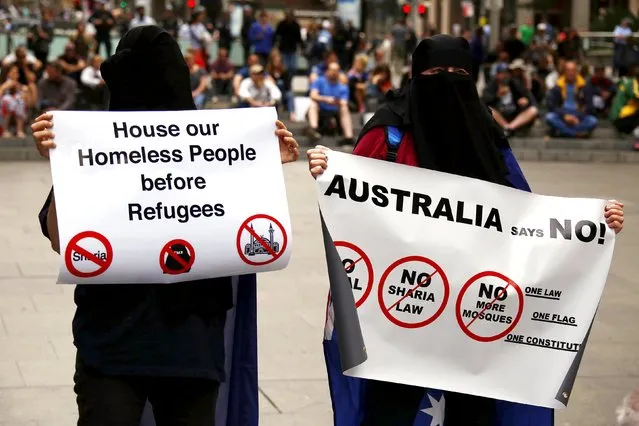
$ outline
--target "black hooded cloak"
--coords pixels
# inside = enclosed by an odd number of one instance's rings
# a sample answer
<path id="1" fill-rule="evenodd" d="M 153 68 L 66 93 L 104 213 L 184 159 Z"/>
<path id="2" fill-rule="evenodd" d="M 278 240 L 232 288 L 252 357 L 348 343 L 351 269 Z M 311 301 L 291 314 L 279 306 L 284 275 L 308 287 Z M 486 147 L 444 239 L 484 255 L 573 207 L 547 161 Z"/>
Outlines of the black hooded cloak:
<path id="1" fill-rule="evenodd" d="M 508 143 L 487 109 L 480 100 L 472 75 L 472 61 L 467 40 L 446 35 L 438 35 L 422 41 L 412 55 L 412 78 L 409 85 L 402 89 L 389 94 L 385 105 L 381 107 L 363 128 L 359 138 L 375 126 L 395 126 L 412 133 L 419 166 L 423 168 L 474 178 L 502 185 L 513 186 L 507 181 L 508 169 L 499 148 L 508 148 Z M 425 389 L 417 387 L 371 380 L 367 383 L 363 425 L 389 425 L 404 426 L 412 425 Z M 489 426 L 493 424 L 496 408 L 494 399 L 449 392 L 445 392 L 446 401 L 445 426 Z M 436 67 L 446 68 L 455 67 L 466 71 L 468 75 L 445 71 L 431 75 L 422 75 L 423 71 Z"/>
<path id="2" fill-rule="evenodd" d="M 151 111 L 196 110 L 190 87 L 190 73 L 179 46 L 169 33 L 156 26 L 141 26 L 128 31 L 122 38 L 117 46 L 116 53 L 103 63 L 100 70 L 110 92 L 109 111 Z"/>
<path id="3" fill-rule="evenodd" d="M 77 285 L 74 296 L 77 307 L 73 323 L 74 342 L 78 351 L 78 364 L 97 369 L 101 374 L 170 377 L 190 377 L 224 381 L 224 330 L 226 311 L 233 305 L 231 277 L 169 284 Z M 127 32 L 120 41 L 115 54 L 102 65 L 101 71 L 110 92 L 109 110 L 114 111 L 143 111 L 196 110 L 191 94 L 189 70 L 177 43 L 167 32 L 156 26 L 142 26 Z M 49 237 L 46 220 L 51 192 L 39 216 L 44 235 Z"/>
<path id="4" fill-rule="evenodd" d="M 506 178 L 508 171 L 499 148 L 509 147 L 503 134 L 480 99 L 472 75 L 472 62 L 468 42 L 464 39 L 441 34 L 421 41 L 412 56 L 412 78 L 408 86 L 403 89 L 389 93 L 386 104 L 380 108 L 362 130 L 359 138 L 375 126 L 397 126 L 412 133 L 420 167 L 479 179 L 499 184 L 510 186 Z M 437 67 L 456 67 L 467 71 L 468 75 L 446 72 L 430 75 L 421 75 L 424 70 Z"/>

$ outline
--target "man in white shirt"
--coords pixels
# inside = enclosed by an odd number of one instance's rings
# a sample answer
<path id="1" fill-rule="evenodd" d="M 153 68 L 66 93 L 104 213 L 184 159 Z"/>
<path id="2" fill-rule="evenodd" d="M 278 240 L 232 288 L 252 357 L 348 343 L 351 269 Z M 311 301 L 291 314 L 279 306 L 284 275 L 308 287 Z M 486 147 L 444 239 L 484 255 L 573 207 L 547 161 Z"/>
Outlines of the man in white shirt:
<path id="1" fill-rule="evenodd" d="M 98 55 L 94 56 L 89 65 L 81 71 L 80 80 L 81 84 L 83 87 L 83 93 L 84 97 L 90 106 L 100 109 L 106 108 L 107 92 L 105 83 L 101 76 L 100 67 L 103 61 L 102 57 Z"/>
<path id="2" fill-rule="evenodd" d="M 628 40 L 633 34 L 630 24 L 631 21 L 627 18 L 626 18 L 621 21 L 620 25 L 616 26 L 614 30 L 614 35 L 613 68 L 614 74 L 619 75 L 626 75 L 629 71 L 628 50 L 632 48 L 628 46 Z"/>
<path id="3" fill-rule="evenodd" d="M 146 10 L 145 6 L 140 6 L 136 7 L 136 13 L 130 23 L 130 29 L 140 26 L 151 25 L 156 25 L 156 21 L 152 18 L 146 15 Z"/>
<path id="4" fill-rule="evenodd" d="M 629 37 L 632 36 L 632 30 L 630 27 L 630 20 L 626 18 L 621 21 L 621 24 L 615 27 L 614 32 L 615 39 L 615 43 L 622 44 L 626 44 Z"/>
<path id="5" fill-rule="evenodd" d="M 251 107 L 257 107 L 274 106 L 281 101 L 282 97 L 281 92 L 275 83 L 270 79 L 265 77 L 263 65 L 257 64 L 250 67 L 250 76 L 242 81 L 239 88 L 239 97 Z"/>
<path id="6" fill-rule="evenodd" d="M 96 88 L 105 84 L 100 72 L 100 67 L 103 61 L 102 57 L 98 55 L 95 55 L 89 65 L 82 72 L 80 78 L 83 85 L 90 88 Z"/>

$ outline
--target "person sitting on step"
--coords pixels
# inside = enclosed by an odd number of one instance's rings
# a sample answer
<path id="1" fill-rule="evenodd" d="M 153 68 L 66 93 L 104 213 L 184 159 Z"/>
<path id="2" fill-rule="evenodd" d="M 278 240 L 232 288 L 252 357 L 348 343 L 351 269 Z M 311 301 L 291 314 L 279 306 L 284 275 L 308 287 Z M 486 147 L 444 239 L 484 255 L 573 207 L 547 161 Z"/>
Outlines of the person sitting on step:
<path id="1" fill-rule="evenodd" d="M 567 61 L 564 66 L 564 73 L 558 80 L 556 84 L 548 94 L 547 99 L 548 112 L 546 116 L 546 123 L 550 126 L 551 136 L 588 138 L 596 127 L 598 122 L 595 113 L 592 91 L 585 90 L 586 82 L 584 78 L 577 73 L 577 64 L 573 61 Z"/>
<path id="2" fill-rule="evenodd" d="M 311 103 L 309 108 L 308 117 L 311 130 L 311 137 L 316 141 L 320 139 L 321 135 L 318 130 L 320 122 L 335 121 L 337 127 L 341 129 L 344 138 L 340 143 L 341 146 L 350 146 L 354 144 L 353 137 L 353 130 L 352 121 L 348 105 L 349 97 L 349 91 L 348 86 L 340 81 L 340 67 L 338 63 L 334 62 L 329 65 L 324 76 L 319 77 L 316 81 L 312 83 L 310 93 Z"/>

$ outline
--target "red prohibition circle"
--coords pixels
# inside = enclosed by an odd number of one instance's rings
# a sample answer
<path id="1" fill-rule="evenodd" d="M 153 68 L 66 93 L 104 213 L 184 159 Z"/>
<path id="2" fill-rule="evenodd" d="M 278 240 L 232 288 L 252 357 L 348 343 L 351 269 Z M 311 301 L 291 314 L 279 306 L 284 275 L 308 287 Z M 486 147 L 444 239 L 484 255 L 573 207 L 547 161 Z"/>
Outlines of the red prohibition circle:
<path id="1" fill-rule="evenodd" d="M 476 341 L 485 342 L 490 342 L 498 340 L 508 335 L 517 325 L 523 313 L 524 299 L 524 295 L 520 287 L 512 280 L 499 272 L 491 271 L 485 271 L 477 274 L 468 280 L 461 289 L 456 302 L 456 315 L 457 321 L 460 327 L 465 334 Z M 465 293 L 470 287 L 472 284 L 485 277 L 493 277 L 501 279 L 507 283 L 505 289 L 511 286 L 516 290 L 519 300 L 519 308 L 516 317 L 506 330 L 494 336 L 481 336 L 472 332 L 466 324 L 464 324 L 461 314 L 461 305 L 462 299 Z"/>
<path id="2" fill-rule="evenodd" d="M 159 261 L 160 266 L 164 273 L 171 275 L 178 275 L 189 271 L 193 265 L 195 260 L 195 251 L 193 246 L 188 242 L 182 239 L 174 239 L 165 244 L 160 252 Z M 171 250 L 171 246 L 176 244 L 179 244 L 184 246 L 190 254 L 190 258 L 188 262 L 185 261 Z M 177 261 L 183 268 L 179 270 L 172 270 L 166 267 L 165 255 L 171 257 Z"/>
<path id="3" fill-rule="evenodd" d="M 111 245 L 107 238 L 98 232 L 92 231 L 84 231 L 76 235 L 69 241 L 65 250 L 65 264 L 69 273 L 80 278 L 91 278 L 100 275 L 106 271 L 112 263 L 113 257 L 113 250 Z M 106 260 L 102 260 L 79 245 L 79 242 L 86 238 L 92 238 L 97 240 L 105 246 Z M 83 272 L 77 269 L 73 263 L 72 256 L 73 252 L 77 252 L 97 265 L 98 269 L 96 271 L 88 272 Z"/>
<path id="4" fill-rule="evenodd" d="M 382 276 L 378 288 L 378 300 L 381 310 L 388 319 L 395 324 L 403 328 L 421 328 L 435 321 L 443 312 L 447 304 L 449 298 L 450 290 L 448 279 L 443 270 L 439 265 L 430 259 L 420 256 L 409 256 L 400 259 L 391 264 L 385 271 Z M 384 289 L 384 285 L 390 273 L 399 266 L 405 263 L 415 261 L 425 263 L 434 268 L 436 273 L 441 277 L 444 288 L 444 296 L 440 307 L 431 317 L 417 323 L 406 323 L 392 316 L 390 312 L 390 308 L 386 307 L 383 299 Z"/>
<path id="5" fill-rule="evenodd" d="M 374 273 L 372 264 L 369 257 L 357 246 L 349 242 L 343 241 L 334 242 L 335 247 L 344 247 L 352 250 L 356 252 L 364 263 L 367 269 L 368 275 L 368 279 L 366 288 L 363 294 L 356 303 L 357 308 L 361 306 L 365 302 L 369 296 L 372 290 L 374 279 Z"/>
<path id="6" fill-rule="evenodd" d="M 247 264 L 254 266 L 260 266 L 272 263 L 284 254 L 288 241 L 285 229 L 279 221 L 273 217 L 265 214 L 256 214 L 245 220 L 240 226 L 237 234 L 236 243 L 237 250 L 240 257 Z M 281 230 L 283 238 L 282 246 L 279 253 L 271 254 L 271 258 L 265 261 L 257 262 L 251 260 L 247 258 L 242 249 L 241 238 L 244 231 L 251 233 L 249 226 L 249 223 L 256 219 L 266 219 L 273 222 Z M 256 233 L 252 235 L 259 240 L 262 239 Z M 264 248 L 264 244 L 260 241 L 260 243 Z"/>

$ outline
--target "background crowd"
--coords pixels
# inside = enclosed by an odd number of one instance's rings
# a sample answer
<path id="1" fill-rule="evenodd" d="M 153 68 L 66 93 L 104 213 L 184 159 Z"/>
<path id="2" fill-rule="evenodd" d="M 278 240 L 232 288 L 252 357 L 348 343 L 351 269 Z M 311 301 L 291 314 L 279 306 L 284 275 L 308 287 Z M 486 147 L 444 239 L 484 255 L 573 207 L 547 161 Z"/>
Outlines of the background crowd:
<path id="1" fill-rule="evenodd" d="M 354 129 L 383 103 L 388 90 L 406 85 L 410 78 L 408 61 L 419 40 L 410 22 L 400 17 L 388 35 L 372 38 L 340 19 L 312 21 L 302 25 L 291 11 L 279 20 L 265 11 L 246 9 L 240 36 L 235 41 L 230 29 L 229 16 L 223 15 L 213 22 L 202 7 L 192 8 L 186 21 L 180 20 L 171 6 L 167 7 L 164 18 L 158 22 L 146 15 L 143 6 L 129 13 L 97 0 L 90 11 L 15 10 L 0 10 L 6 34 L 10 36 L 15 16 L 29 14 L 36 22 L 29 27 L 25 44 L 10 45 L 11 51 L 3 60 L 0 81 L 2 131 L 4 136 L 24 137 L 26 122 L 36 114 L 52 109 L 106 109 L 108 93 L 99 71 L 102 60 L 114 52 L 113 36 L 139 25 L 158 24 L 181 42 L 191 74 L 191 87 L 197 108 L 215 108 L 277 106 L 286 119 L 307 124 L 308 135 L 314 142 L 326 135 L 336 135 L 344 146 L 353 145 Z M 491 28 L 486 25 L 460 33 L 469 42 L 474 64 L 472 72 L 484 100 L 507 135 L 524 136 L 536 123 L 547 126 L 548 137 L 588 138 L 603 120 L 609 120 L 620 133 L 633 134 L 639 150 L 639 89 L 638 85 L 639 45 L 633 36 L 632 22 L 624 18 L 614 29 L 614 50 L 609 67 L 589 65 L 577 30 L 555 28 L 546 21 L 506 27 L 495 50 L 487 48 Z M 76 20 L 77 26 L 69 36 L 62 54 L 52 58 L 51 49 L 56 19 Z M 232 49 L 242 49 L 240 64 L 231 62 Z M 431 28 L 423 36 L 438 32 Z"/>

